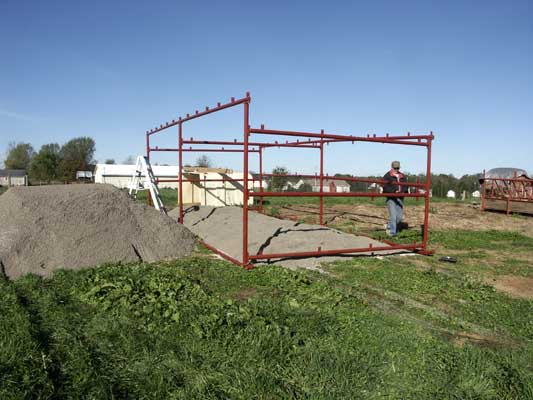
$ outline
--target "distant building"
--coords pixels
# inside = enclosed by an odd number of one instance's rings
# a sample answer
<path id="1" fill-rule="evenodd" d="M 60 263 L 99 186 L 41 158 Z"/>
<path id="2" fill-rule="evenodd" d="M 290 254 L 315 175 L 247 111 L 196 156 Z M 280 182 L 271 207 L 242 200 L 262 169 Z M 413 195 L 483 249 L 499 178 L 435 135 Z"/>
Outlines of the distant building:
<path id="1" fill-rule="evenodd" d="M 243 180 L 244 174 L 227 169 L 194 167 L 183 167 L 183 204 L 196 204 L 214 206 L 243 205 Z M 128 188 L 136 169 L 136 165 L 122 164 L 97 164 L 94 175 L 95 183 L 104 183 L 113 185 L 120 188 Z M 152 165 L 152 170 L 160 188 L 168 188 L 177 189 L 179 185 L 178 181 L 178 166 L 164 166 Z M 249 187 L 252 188 L 252 175 L 248 173 Z M 253 205 L 253 198 L 249 197 L 248 204 Z"/>
<path id="2" fill-rule="evenodd" d="M 260 189 L 261 187 L 261 178 L 260 174 L 253 173 L 252 175 L 251 173 L 253 180 L 253 188 L 256 189 Z M 268 183 L 263 177 L 262 182 L 262 189 L 266 191 L 268 187 Z"/>
<path id="3" fill-rule="evenodd" d="M 456 198 L 456 194 L 453 190 L 449 190 L 446 195 L 447 198 L 454 198 L 454 199 Z"/>
<path id="4" fill-rule="evenodd" d="M 329 192 L 346 193 L 350 191 L 350 186 L 346 181 L 334 179 L 324 179 L 323 184 L 324 188 L 324 192 Z M 313 188 L 314 191 L 318 191 L 320 190 L 320 181 L 317 186 L 316 190 Z"/>
<path id="5" fill-rule="evenodd" d="M 480 191 L 477 190 L 473 192 L 472 195 L 473 198 L 480 198 L 481 196 Z"/>
<path id="6" fill-rule="evenodd" d="M 92 171 L 76 171 L 76 179 L 77 181 L 92 182 L 94 179 L 94 175 Z"/>
<path id="7" fill-rule="evenodd" d="M 383 193 L 383 186 L 381 185 L 376 184 L 378 183 L 372 182 L 367 188 L 368 191 L 380 193 L 380 194 Z"/>
<path id="8" fill-rule="evenodd" d="M 94 178 L 95 183 L 106 183 L 121 188 L 127 188 L 135 172 L 136 168 L 136 164 L 97 164 L 95 169 Z M 160 179 L 177 180 L 178 174 L 178 166 L 164 166 L 152 165 L 152 169 L 156 178 Z M 163 182 L 159 184 L 160 188 L 170 187 L 173 188 L 177 188 L 177 183 Z"/>
<path id="9" fill-rule="evenodd" d="M 311 186 L 313 192 L 320 192 L 320 177 L 314 178 L 299 179 L 298 181 L 290 180 L 286 183 L 282 189 L 282 191 L 293 190 L 300 190 L 301 187 L 306 184 Z M 324 178 L 323 181 L 323 192 L 335 192 L 339 193 L 344 192 L 350 192 L 350 185 L 345 181 L 341 180 Z"/>
<path id="10" fill-rule="evenodd" d="M 28 177 L 25 170 L 9 169 L 0 169 L 0 186 L 28 186 Z"/>

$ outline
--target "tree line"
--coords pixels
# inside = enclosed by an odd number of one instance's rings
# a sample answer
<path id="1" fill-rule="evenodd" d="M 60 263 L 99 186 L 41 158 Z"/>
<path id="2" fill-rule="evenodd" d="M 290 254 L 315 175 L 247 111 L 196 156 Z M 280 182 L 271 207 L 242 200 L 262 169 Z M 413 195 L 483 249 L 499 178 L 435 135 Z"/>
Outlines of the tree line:
<path id="1" fill-rule="evenodd" d="M 480 189 L 479 179 L 482 174 L 466 174 L 458 178 L 451 174 L 430 174 L 432 195 L 436 197 L 446 197 L 449 190 L 453 190 L 458 196 L 465 190 L 468 197 L 473 192 Z M 271 173 L 278 175 L 267 180 L 269 190 L 281 191 L 289 181 L 295 183 L 300 179 L 286 176 L 290 173 L 286 167 L 276 166 Z M 350 192 L 365 192 L 369 190 L 369 183 L 363 182 L 356 182 L 346 181 L 350 186 Z M 416 182 L 425 183 L 426 179 L 425 174 L 412 174 L 406 173 L 409 182 Z M 311 185 L 305 184 L 296 190 L 301 191 L 307 192 L 312 190 Z M 360 178 L 381 179 L 384 176 L 366 176 Z M 353 175 L 338 173 L 334 177 L 350 177 Z M 295 190 L 290 188 L 287 190 Z"/>
<path id="2" fill-rule="evenodd" d="M 95 141 L 89 137 L 78 137 L 70 140 L 60 146 L 58 143 L 49 143 L 41 146 L 37 153 L 30 143 L 10 143 L 4 164 L 5 168 L 10 169 L 22 169 L 27 171 L 30 181 L 35 182 L 73 181 L 76 177 L 76 171 L 81 170 L 89 170 L 91 165 L 95 163 L 93 159 L 95 151 Z"/>
<path id="3" fill-rule="evenodd" d="M 479 179 L 482 174 L 466 174 L 458 178 L 451 174 L 431 174 L 430 179 L 430 184 L 433 196 L 438 197 L 446 197 L 449 190 L 453 190 L 458 195 L 464 191 L 469 195 L 473 192 L 480 189 Z M 426 174 L 413 174 L 405 173 L 409 183 L 410 182 L 415 182 L 426 183 Z M 351 191 L 365 191 L 368 187 L 368 183 L 358 182 L 349 182 Z M 382 179 L 384 176 L 371 176 L 365 178 Z M 350 175 L 337 174 L 334 176 L 350 176 Z"/>

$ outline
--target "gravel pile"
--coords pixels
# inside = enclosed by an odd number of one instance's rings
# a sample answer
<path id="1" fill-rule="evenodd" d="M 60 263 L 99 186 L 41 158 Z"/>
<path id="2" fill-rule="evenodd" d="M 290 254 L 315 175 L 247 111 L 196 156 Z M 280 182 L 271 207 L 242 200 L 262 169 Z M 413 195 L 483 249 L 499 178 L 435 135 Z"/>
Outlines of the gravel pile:
<path id="1" fill-rule="evenodd" d="M 187 256 L 193 251 L 196 243 L 195 236 L 187 229 L 154 209 L 132 201 L 126 193 L 110 185 L 88 184 L 33 187 L 13 187 L 0 197 L 0 266 L 10 279 L 29 273 L 46 276 L 57 268 L 76 269 L 111 262 L 130 262 L 139 261 L 150 262 Z"/>
<path id="2" fill-rule="evenodd" d="M 249 212 L 248 247 L 250 254 L 269 254 L 295 252 L 315 251 L 319 247 L 324 250 L 367 247 L 371 244 L 375 246 L 388 246 L 386 244 L 370 238 L 348 234 L 324 226 L 298 223 L 293 221 L 282 220 L 264 215 L 256 212 Z M 185 209 L 184 225 L 197 235 L 208 244 L 237 259 L 242 261 L 242 207 L 198 207 Z M 350 255 L 313 257 L 297 259 L 272 260 L 277 264 L 290 267 L 301 267 L 311 269 L 319 269 L 321 263 L 344 259 Z M 371 253 L 357 253 L 357 255 L 369 255 L 399 253 L 391 250 Z M 177 220 L 180 210 L 174 209 L 168 214 Z"/>

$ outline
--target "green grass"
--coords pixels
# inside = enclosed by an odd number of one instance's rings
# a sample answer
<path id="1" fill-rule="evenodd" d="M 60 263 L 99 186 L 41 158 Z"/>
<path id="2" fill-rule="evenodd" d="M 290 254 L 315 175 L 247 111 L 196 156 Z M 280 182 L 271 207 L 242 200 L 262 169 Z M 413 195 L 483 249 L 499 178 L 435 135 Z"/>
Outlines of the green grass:
<path id="1" fill-rule="evenodd" d="M 460 230 L 454 230 L 456 231 L 432 232 L 430 236 L 430 244 L 439 244 L 449 249 L 460 250 L 487 249 L 511 250 L 521 252 L 526 251 L 531 252 L 533 249 L 533 238 L 524 235 L 516 232 L 510 232 L 493 230 L 476 232 Z"/>
<path id="2" fill-rule="evenodd" d="M 487 241 L 509 253 L 530 251 L 531 239 L 518 234 L 491 232 L 439 232 L 431 238 L 440 253 L 463 252 L 458 263 L 450 266 L 439 262 L 437 257 L 358 258 L 326 265 L 327 274 L 269 266 L 247 271 L 213 258 L 204 247 L 193 257 L 167 263 L 112 265 L 78 271 L 59 271 L 50 279 L 27 276 L 13 282 L 0 281 L 0 398 L 42 398 L 261 399 L 307 398 L 312 399 L 528 399 L 533 397 L 533 301 L 509 298 L 474 277 L 472 265 L 486 262 Z M 476 334 L 479 340 L 463 340 Z"/>
<path id="3" fill-rule="evenodd" d="M 0 398 L 5 399 L 30 397 L 32 393 L 36 393 L 43 397 L 47 397 L 53 393 L 53 385 L 48 375 L 47 368 L 51 361 L 42 339 L 37 331 L 38 321 L 22 304 L 13 285 L 0 278 L 0 291 L 1 295 L 0 308 Z"/>
<path id="4" fill-rule="evenodd" d="M 178 203 L 177 194 L 177 189 L 161 188 L 160 191 L 163 203 L 167 209 L 175 207 Z M 137 200 L 146 204 L 149 191 L 143 190 L 145 191 L 139 191 L 137 195 Z"/>
<path id="5" fill-rule="evenodd" d="M 379 197 L 371 198 L 365 197 L 324 197 L 324 205 L 349 204 L 372 204 L 383 205 L 385 202 L 385 197 Z M 281 196 L 279 197 L 273 197 L 265 198 L 264 204 L 272 207 L 285 205 L 306 204 L 319 205 L 319 198 L 311 197 L 285 197 Z M 460 204 L 471 203 L 471 199 L 463 201 L 453 199 L 432 197 L 430 202 Z M 424 205 L 424 198 L 415 199 L 417 198 L 405 198 L 404 200 L 405 204 L 410 206 L 417 205 Z"/>
<path id="6" fill-rule="evenodd" d="M 339 263 L 328 270 L 340 277 L 341 281 L 352 286 L 368 285 L 378 288 L 383 291 L 392 291 L 402 297 L 422 303 L 431 307 L 434 302 L 439 302 L 445 304 L 450 320 L 445 320 L 445 326 L 450 329 L 465 329 L 464 322 L 478 324 L 497 334 L 526 340 L 533 343 L 533 321 L 531 317 L 533 310 L 531 301 L 512 299 L 503 294 L 496 292 L 494 288 L 486 285 L 474 277 L 467 274 L 454 274 L 450 275 L 436 272 L 435 268 L 421 269 L 416 268 L 408 262 L 386 259 L 378 262 L 370 259 L 361 259 L 356 262 Z"/>
<path id="7" fill-rule="evenodd" d="M 265 206 L 274 208 L 285 205 L 299 205 L 304 204 L 319 205 L 319 199 L 312 197 L 271 197 L 263 199 Z M 358 198 L 336 197 L 328 197 L 324 198 L 324 205 L 350 204 L 372 204 L 383 205 L 385 201 L 383 197 L 377 197 L 373 199 L 360 197 Z M 177 197 L 177 189 L 160 188 L 160 190 L 163 202 L 167 208 L 171 208 L 177 206 L 178 202 Z M 471 199 L 465 201 L 443 198 L 437 198 L 433 197 L 430 202 L 437 202 L 453 203 L 461 204 L 470 203 Z M 405 204 L 411 206 L 418 205 L 423 206 L 424 199 L 405 198 Z M 137 200 L 146 203 L 147 199 L 148 191 L 138 191 Z M 260 200 L 257 198 L 253 200 L 257 203 Z"/>

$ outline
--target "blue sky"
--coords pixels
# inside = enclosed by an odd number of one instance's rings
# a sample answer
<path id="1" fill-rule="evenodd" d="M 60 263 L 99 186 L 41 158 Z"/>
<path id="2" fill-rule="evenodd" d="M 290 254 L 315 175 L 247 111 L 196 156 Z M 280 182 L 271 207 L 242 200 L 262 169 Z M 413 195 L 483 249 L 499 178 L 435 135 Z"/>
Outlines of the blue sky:
<path id="1" fill-rule="evenodd" d="M 460 175 L 500 166 L 515 166 L 533 172 L 533 9 L 532 1 L 376 1 L 370 2 L 326 1 L 173 1 L 0 1 L 0 154 L 3 159 L 9 142 L 31 142 L 37 151 L 43 144 L 87 135 L 96 139 L 96 160 L 114 159 L 118 161 L 144 152 L 144 132 L 149 128 L 189 112 L 252 92 L 251 125 L 275 128 L 354 134 L 394 134 L 435 132 L 433 172 Z M 377 144 L 336 145 L 328 146 L 325 158 L 327 173 L 384 174 L 392 159 L 399 159 L 407 172 L 423 172 L 426 158 L 423 149 Z M 242 110 L 232 110 L 186 126 L 185 137 L 224 139 L 242 138 Z M 296 172 L 313 173 L 318 167 L 318 154 L 313 150 L 270 150 L 265 156 L 265 170 L 281 164 Z M 216 165 L 242 169 L 242 157 L 209 155 Z M 176 135 L 176 130 L 157 137 L 158 145 L 173 145 Z M 175 163 L 175 155 L 158 155 L 154 162 Z M 185 159 L 192 163 L 197 155 Z M 254 161 L 249 168 L 258 169 Z"/>

